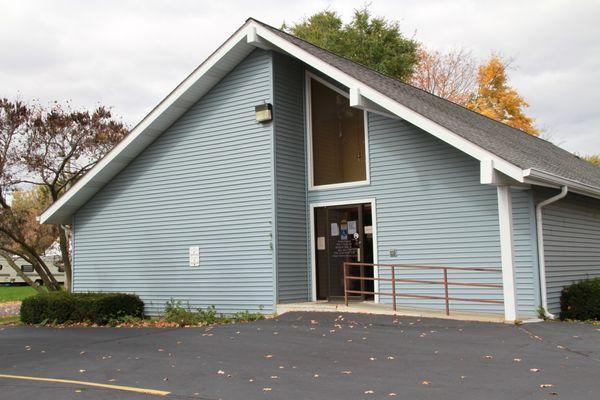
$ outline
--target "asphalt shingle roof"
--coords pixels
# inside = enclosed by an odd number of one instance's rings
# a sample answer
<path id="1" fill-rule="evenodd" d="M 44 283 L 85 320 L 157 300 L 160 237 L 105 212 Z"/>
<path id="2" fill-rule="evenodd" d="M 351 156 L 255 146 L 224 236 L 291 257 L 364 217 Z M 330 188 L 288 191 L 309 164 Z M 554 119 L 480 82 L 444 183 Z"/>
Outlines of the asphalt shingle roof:
<path id="1" fill-rule="evenodd" d="M 494 120 L 415 87 L 377 72 L 367 67 L 319 47 L 299 38 L 261 22 L 254 20 L 272 32 L 316 57 L 392 99 L 455 133 L 456 134 L 520 168 L 525 169 L 531 168 L 585 184 L 600 188 L 600 169 L 556 145 Z"/>

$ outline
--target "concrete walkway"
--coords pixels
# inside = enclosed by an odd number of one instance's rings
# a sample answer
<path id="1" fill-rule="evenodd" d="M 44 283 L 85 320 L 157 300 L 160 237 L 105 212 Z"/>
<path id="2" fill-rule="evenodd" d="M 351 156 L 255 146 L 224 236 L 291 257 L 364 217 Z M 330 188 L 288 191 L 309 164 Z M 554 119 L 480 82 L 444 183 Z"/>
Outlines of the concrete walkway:
<path id="1" fill-rule="evenodd" d="M 361 313 L 381 315 L 421 317 L 426 318 L 436 318 L 456 320 L 503 323 L 504 319 L 503 315 L 495 314 L 473 313 L 468 313 L 451 311 L 450 316 L 441 311 L 409 308 L 398 308 L 395 312 L 389 304 L 380 304 L 369 301 L 351 301 L 347 307 L 343 302 L 321 301 L 306 302 L 281 304 L 277 304 L 277 313 L 282 314 L 288 312 L 340 312 Z M 532 319 L 527 322 L 534 321 L 538 323 L 539 319 Z"/>
<path id="2" fill-rule="evenodd" d="M 0 303 L 0 317 L 13 316 L 18 315 L 20 311 L 21 302 L 19 301 L 10 301 L 12 302 L 8 302 Z"/>

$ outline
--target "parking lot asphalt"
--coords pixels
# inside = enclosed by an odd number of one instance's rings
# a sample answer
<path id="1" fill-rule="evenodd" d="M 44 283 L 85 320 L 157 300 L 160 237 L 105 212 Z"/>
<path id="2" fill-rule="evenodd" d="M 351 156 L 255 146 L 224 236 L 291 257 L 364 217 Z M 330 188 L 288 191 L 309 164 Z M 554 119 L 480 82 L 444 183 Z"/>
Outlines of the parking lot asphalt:
<path id="1" fill-rule="evenodd" d="M 311 313 L 288 313 L 272 319 L 250 323 L 200 328 L 163 329 L 145 328 L 75 328 L 9 327 L 0 328 L 0 399 L 159 399 L 412 399 L 600 399 L 600 326 L 570 323 L 550 322 L 516 326 L 503 324 L 361 314 Z M 165 391 L 161 394 L 144 394 L 145 390 Z M 115 388 L 96 387 L 88 384 L 119 386 Z M 29 378 L 50 379 L 46 381 L 34 381 Z"/>

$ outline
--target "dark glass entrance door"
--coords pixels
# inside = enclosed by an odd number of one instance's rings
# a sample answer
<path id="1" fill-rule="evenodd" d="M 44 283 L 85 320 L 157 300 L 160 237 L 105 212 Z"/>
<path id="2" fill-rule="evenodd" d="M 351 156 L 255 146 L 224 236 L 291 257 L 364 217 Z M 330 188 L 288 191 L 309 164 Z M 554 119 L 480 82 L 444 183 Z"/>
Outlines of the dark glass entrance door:
<path id="1" fill-rule="evenodd" d="M 370 204 L 359 204 L 351 205 L 315 208 L 315 243 L 317 268 L 317 299 L 324 299 L 340 298 L 344 296 L 343 267 L 343 262 L 360 262 L 373 263 L 372 224 L 371 208 Z M 372 268 L 355 266 L 350 270 L 351 274 L 372 277 Z M 360 289 L 372 291 L 373 283 L 369 282 L 351 281 L 352 289 Z"/>

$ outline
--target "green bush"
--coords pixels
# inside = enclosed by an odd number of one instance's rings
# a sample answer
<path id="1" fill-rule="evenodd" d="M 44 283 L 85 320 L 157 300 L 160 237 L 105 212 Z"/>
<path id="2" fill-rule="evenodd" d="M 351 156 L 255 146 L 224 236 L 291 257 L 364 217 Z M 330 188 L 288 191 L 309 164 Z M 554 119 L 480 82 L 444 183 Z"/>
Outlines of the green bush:
<path id="1" fill-rule="evenodd" d="M 563 289 L 561 295 L 561 319 L 592 320 L 600 320 L 600 278 L 594 278 L 576 283 Z"/>
<path id="2" fill-rule="evenodd" d="M 143 317 L 144 305 L 143 301 L 136 295 L 117 293 L 82 293 L 53 292 L 34 296 L 22 301 L 20 315 L 22 323 L 29 324 L 80 322 L 89 322 L 102 325 L 124 317 Z"/>
<path id="3" fill-rule="evenodd" d="M 220 323 L 221 324 L 239 322 L 245 322 L 259 320 L 265 317 L 259 313 L 252 313 L 245 311 L 235 313 L 230 316 L 218 313 L 215 306 L 210 306 L 205 309 L 200 309 L 193 311 L 189 305 L 183 307 L 181 301 L 177 301 L 171 300 L 166 303 L 164 318 L 166 322 L 175 323 L 181 326 L 208 325 Z"/>
<path id="4" fill-rule="evenodd" d="M 191 309 L 189 303 L 186 309 L 180 304 L 183 304 L 179 301 L 170 300 L 166 303 L 165 307 L 165 311 L 164 318 L 166 322 L 176 323 L 180 326 L 185 326 L 196 325 L 200 323 L 200 318 L 198 314 Z"/>

